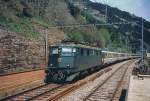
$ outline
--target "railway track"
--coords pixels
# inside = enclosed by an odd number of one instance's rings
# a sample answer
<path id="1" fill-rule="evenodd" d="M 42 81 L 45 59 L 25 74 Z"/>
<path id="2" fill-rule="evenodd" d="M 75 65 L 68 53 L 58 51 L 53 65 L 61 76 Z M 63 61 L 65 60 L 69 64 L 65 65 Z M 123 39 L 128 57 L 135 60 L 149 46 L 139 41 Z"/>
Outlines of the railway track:
<path id="1" fill-rule="evenodd" d="M 74 84 L 68 84 L 64 85 L 54 84 L 43 85 L 33 89 L 23 92 L 13 96 L 8 97 L 2 100 L 9 101 L 32 101 L 30 100 L 35 101 L 33 100 L 40 101 L 47 101 L 45 100 L 53 101 L 57 100 L 67 94 L 75 90 L 81 86 L 87 83 L 86 79 L 81 81 Z M 92 81 L 103 74 L 104 73 L 108 72 L 112 69 L 109 68 L 107 69 L 106 69 L 102 71 L 101 71 L 95 75 L 91 77 L 88 81 L 88 82 L 91 81 Z"/>
<path id="2" fill-rule="evenodd" d="M 22 73 L 32 72 L 37 71 L 44 70 L 44 68 L 40 68 L 36 69 L 33 69 L 21 71 L 16 72 L 4 73 L 0 74 L 0 77 L 5 76 L 17 74 Z"/>
<path id="3" fill-rule="evenodd" d="M 64 86 L 65 85 L 53 84 L 44 84 L 46 85 L 42 85 L 33 89 L 28 90 L 23 92 L 9 97 L 3 99 L 1 100 L 8 101 L 30 101 L 38 97 L 43 95 L 44 94 L 48 93 L 49 92 L 55 91 L 55 90 L 60 88 Z"/>
<path id="4" fill-rule="evenodd" d="M 44 94 L 44 96 L 40 96 L 40 99 L 39 97 L 40 100 L 38 100 L 38 101 L 43 100 L 41 101 L 57 101 L 61 99 L 66 96 L 66 95 L 71 93 L 75 91 L 76 90 L 77 90 L 88 83 L 89 82 L 90 82 L 103 75 L 103 74 L 108 72 L 112 70 L 110 68 L 106 68 L 108 69 L 103 70 L 98 73 L 97 73 L 91 77 L 87 79 L 83 80 L 80 81 L 74 84 L 70 85 L 67 87 L 63 89 L 62 89 L 56 93 L 55 94 L 51 94 L 51 91 L 50 93 L 46 95 L 46 99 L 45 96 Z M 61 100 L 62 101 L 69 101 L 69 99 L 63 100 L 65 99 Z M 36 101 L 37 100 L 36 98 Z"/>
<path id="5" fill-rule="evenodd" d="M 123 81 L 123 79 L 128 69 L 128 67 L 132 64 L 130 63 L 134 63 L 131 61 L 130 62 L 122 65 L 121 68 L 119 68 L 112 73 L 108 78 L 107 76 L 107 80 L 106 78 L 103 83 L 101 83 L 95 87 L 96 88 L 92 90 L 94 91 L 91 91 L 88 95 L 83 98 L 82 97 L 83 101 L 118 101 L 119 99 L 116 100 L 116 96 L 118 96 L 117 92 L 119 89 Z"/>
<path id="6" fill-rule="evenodd" d="M 80 88 L 84 85 L 85 85 L 89 82 L 93 81 L 97 78 L 108 72 L 112 70 L 111 68 L 107 68 L 105 69 L 100 71 L 91 76 L 87 79 L 81 80 L 73 84 L 67 84 L 63 85 L 57 84 L 50 84 L 41 86 L 24 92 L 11 97 L 9 97 L 3 100 L 10 101 L 45 101 L 57 101 L 62 98 Z M 132 61 L 125 63 L 118 68 L 108 77 L 107 78 L 103 83 L 99 85 L 90 93 L 81 100 L 86 101 L 90 101 L 97 98 L 104 99 L 110 97 L 112 101 L 115 97 L 116 96 L 114 92 L 117 92 L 118 89 L 117 89 L 121 83 L 121 81 L 126 73 L 127 70 L 129 65 L 134 62 Z M 109 90 L 110 93 L 106 94 L 107 91 Z M 121 76 L 121 80 L 120 78 L 117 78 Z M 107 88 L 111 88 L 111 89 L 105 89 Z M 110 101 L 110 99 L 108 100 Z"/>
<path id="7" fill-rule="evenodd" d="M 28 72 L 13 74 L 12 75 L 0 76 L 0 82 L 1 80 L 0 87 L 0 99 L 4 98 L 8 96 L 10 96 L 16 94 L 20 92 L 22 92 L 26 90 L 31 89 L 44 84 L 43 82 L 44 74 L 44 70 L 38 70 L 36 71 Z"/>
<path id="8" fill-rule="evenodd" d="M 129 66 L 130 65 L 133 63 L 134 63 L 135 60 L 131 60 L 133 61 L 128 61 L 128 62 L 121 65 L 115 69 L 110 71 L 110 73 L 108 70 L 108 73 L 104 71 L 103 72 L 100 77 L 100 78 L 98 77 L 94 79 L 90 78 L 85 84 L 81 85 L 75 85 L 77 86 L 73 88 L 75 89 L 70 89 L 70 92 L 69 89 L 65 91 L 57 97 L 57 96 L 53 99 L 47 100 L 50 101 L 81 101 L 118 101 L 118 98 L 115 100 L 118 95 L 119 95 L 120 98 L 120 94 L 117 93 L 119 92 L 118 91 L 123 82 L 122 80 L 124 77 Z M 92 87 L 89 86 L 92 84 Z M 91 81 L 93 82 L 90 82 Z"/>

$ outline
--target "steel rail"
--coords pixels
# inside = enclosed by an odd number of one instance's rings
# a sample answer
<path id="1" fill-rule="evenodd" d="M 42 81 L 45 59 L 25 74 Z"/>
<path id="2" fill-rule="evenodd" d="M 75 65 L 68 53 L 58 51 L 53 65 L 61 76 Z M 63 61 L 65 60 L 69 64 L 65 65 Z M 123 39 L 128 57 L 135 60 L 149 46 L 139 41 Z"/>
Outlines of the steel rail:
<path id="1" fill-rule="evenodd" d="M 69 87 L 57 94 L 52 97 L 51 97 L 46 101 L 56 101 L 60 99 L 66 95 L 76 90 L 89 82 L 92 81 L 101 76 L 101 75 L 110 71 L 110 68 L 105 69 L 107 70 L 102 71 L 98 74 L 97 74 L 89 79 L 90 80 L 84 80 L 79 83 L 73 85 Z M 129 62 L 122 64 L 124 65 L 128 63 Z M 121 66 L 122 66 L 122 65 L 121 64 Z M 85 100 L 84 99 L 84 101 L 85 101 Z"/>
<path id="2" fill-rule="evenodd" d="M 116 72 L 121 69 L 126 65 L 130 65 L 128 62 L 120 66 L 120 68 L 116 69 L 112 74 L 105 79 L 103 83 L 102 83 L 96 87 L 95 88 L 95 89 L 84 98 L 84 101 L 86 101 L 100 88 L 108 81 L 109 81 L 109 78 L 110 80 L 112 76 L 116 74 L 114 73 L 118 73 Z M 131 62 L 131 61 L 130 60 L 130 62 Z"/>
<path id="3" fill-rule="evenodd" d="M 23 92 L 19 93 L 15 95 L 10 96 L 0 100 L 5 101 L 11 101 L 15 99 L 16 100 L 20 100 L 21 97 L 22 100 L 29 101 L 30 101 L 35 98 L 47 93 L 48 92 L 50 92 L 59 88 L 63 86 L 64 85 L 57 85 L 49 84 L 46 84 L 39 86 L 32 89 L 27 90 Z M 46 88 L 44 92 L 43 89 L 45 88 Z M 49 88 L 51 87 L 49 86 L 55 86 L 53 87 Z M 39 91 L 42 90 L 42 92 Z M 30 94 L 29 96 L 27 95 Z"/>
<path id="4" fill-rule="evenodd" d="M 127 67 L 123 73 L 123 76 L 122 74 L 121 79 L 117 85 L 113 94 L 110 101 L 113 101 L 116 95 L 118 90 L 120 89 L 118 88 L 122 86 L 121 85 L 124 79 L 124 77 L 130 65 L 131 64 L 127 64 Z"/>

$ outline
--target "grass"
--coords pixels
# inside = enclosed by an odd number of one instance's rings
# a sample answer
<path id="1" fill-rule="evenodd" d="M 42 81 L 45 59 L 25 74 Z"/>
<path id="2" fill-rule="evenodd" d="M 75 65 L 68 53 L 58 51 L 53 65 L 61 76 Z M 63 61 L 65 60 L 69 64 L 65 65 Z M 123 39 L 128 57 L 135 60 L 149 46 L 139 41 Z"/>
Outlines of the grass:
<path id="1" fill-rule="evenodd" d="M 32 22 L 31 18 L 25 17 L 23 17 L 13 20 L 12 19 L 1 16 L 0 17 L 0 26 L 2 27 L 18 33 L 20 33 L 27 37 L 36 37 L 37 38 L 39 34 L 40 33 L 36 31 L 32 24 Z"/>
<path id="2" fill-rule="evenodd" d="M 38 24 L 44 27 L 50 27 L 48 26 L 53 25 L 48 21 L 47 21 L 41 17 L 34 17 L 33 19 L 32 17 L 32 22 L 36 24 Z"/>

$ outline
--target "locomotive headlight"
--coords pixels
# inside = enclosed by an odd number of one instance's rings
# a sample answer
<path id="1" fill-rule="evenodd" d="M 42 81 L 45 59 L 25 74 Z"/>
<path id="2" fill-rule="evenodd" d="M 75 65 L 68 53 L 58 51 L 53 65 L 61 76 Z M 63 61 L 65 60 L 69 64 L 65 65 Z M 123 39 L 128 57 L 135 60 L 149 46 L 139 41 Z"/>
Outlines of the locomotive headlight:
<path id="1" fill-rule="evenodd" d="M 67 68 L 71 67 L 69 66 L 71 65 L 67 64 Z"/>
<path id="2" fill-rule="evenodd" d="M 53 65 L 54 64 L 50 64 L 51 68 Z"/>

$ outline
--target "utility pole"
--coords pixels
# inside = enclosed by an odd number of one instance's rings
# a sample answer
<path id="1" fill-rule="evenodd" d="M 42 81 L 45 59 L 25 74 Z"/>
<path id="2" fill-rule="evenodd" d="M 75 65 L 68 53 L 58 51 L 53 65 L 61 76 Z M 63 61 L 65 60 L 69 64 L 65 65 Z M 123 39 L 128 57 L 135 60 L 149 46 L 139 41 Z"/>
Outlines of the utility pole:
<path id="1" fill-rule="evenodd" d="M 105 0 L 104 4 L 105 6 L 105 23 L 107 23 L 107 17 L 108 11 L 107 0 Z M 97 1 L 95 0 L 94 0 L 95 2 Z"/>
<path id="2" fill-rule="evenodd" d="M 143 21 L 143 17 L 142 20 L 142 32 L 141 30 L 142 34 L 142 42 L 141 40 L 142 44 L 142 64 L 144 64 L 144 52 L 143 48 L 144 50 L 143 39 L 143 28 L 144 30 Z"/>
<path id="3" fill-rule="evenodd" d="M 126 45 L 126 50 L 128 54 L 128 36 L 127 34 Z"/>
<path id="4" fill-rule="evenodd" d="M 47 57 L 48 53 L 48 51 L 47 53 L 48 49 L 48 35 L 46 29 L 45 30 L 45 66 L 47 66 L 47 62 L 48 58 L 47 60 L 48 56 Z"/>
<path id="5" fill-rule="evenodd" d="M 105 7 L 106 5 L 105 12 L 105 23 L 107 23 L 107 13 L 108 11 L 107 0 L 106 0 Z"/>

